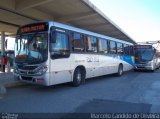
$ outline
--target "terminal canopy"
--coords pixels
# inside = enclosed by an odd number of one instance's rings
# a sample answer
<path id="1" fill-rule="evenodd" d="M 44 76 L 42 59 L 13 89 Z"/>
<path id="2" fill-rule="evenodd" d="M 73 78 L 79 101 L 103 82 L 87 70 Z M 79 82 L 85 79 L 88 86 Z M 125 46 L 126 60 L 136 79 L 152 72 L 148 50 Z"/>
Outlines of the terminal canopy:
<path id="1" fill-rule="evenodd" d="M 135 43 L 136 42 L 132 39 L 114 23 L 97 8 L 88 0 L 0 0 L 0 31 L 5 31 L 7 35 L 15 35 L 16 33 L 17 28 L 22 25 L 34 22 L 41 21 L 55 21 L 70 25 L 84 29 L 102 34 L 106 35 L 126 41 L 133 43 Z"/>

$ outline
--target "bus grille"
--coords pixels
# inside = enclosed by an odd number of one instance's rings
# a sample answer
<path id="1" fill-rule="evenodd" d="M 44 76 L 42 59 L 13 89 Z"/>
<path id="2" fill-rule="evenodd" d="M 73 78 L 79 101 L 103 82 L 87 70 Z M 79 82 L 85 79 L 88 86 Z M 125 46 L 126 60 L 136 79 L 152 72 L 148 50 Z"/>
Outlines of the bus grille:
<path id="1" fill-rule="evenodd" d="M 20 69 L 25 70 L 33 70 L 39 66 L 24 66 Z"/>
<path id="2" fill-rule="evenodd" d="M 34 78 L 30 77 L 21 76 L 22 80 L 33 81 L 31 80 Z"/>

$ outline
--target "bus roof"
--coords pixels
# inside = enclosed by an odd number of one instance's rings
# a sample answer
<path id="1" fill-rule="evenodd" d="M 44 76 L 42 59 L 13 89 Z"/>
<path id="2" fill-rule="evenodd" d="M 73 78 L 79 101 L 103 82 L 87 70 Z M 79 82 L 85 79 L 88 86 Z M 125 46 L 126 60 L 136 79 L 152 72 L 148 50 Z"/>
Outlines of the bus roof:
<path id="1" fill-rule="evenodd" d="M 63 24 L 58 22 L 52 21 L 43 21 L 39 22 L 36 22 L 29 24 L 21 26 L 17 32 L 18 35 L 20 32 L 20 28 L 27 26 L 33 26 L 31 25 L 41 24 L 42 23 L 43 24 L 48 23 L 49 27 L 50 30 L 50 27 L 54 26 L 57 27 L 64 29 L 66 29 L 77 32 L 90 35 L 93 36 L 106 39 L 122 43 L 130 45 L 133 45 L 133 43 L 128 42 L 115 38 L 114 38 L 100 34 L 89 31 L 82 29 L 76 27 Z M 26 33 L 28 33 L 27 31 Z"/>
<path id="2" fill-rule="evenodd" d="M 56 22 L 51 21 L 50 20 L 49 25 L 53 26 L 52 25 L 60 28 L 67 29 L 72 31 L 79 32 L 85 34 L 86 34 L 97 37 L 106 39 L 111 40 L 118 42 L 124 43 L 127 44 L 132 45 L 134 44 L 129 42 L 123 41 L 118 39 L 103 35 L 89 31 L 85 30 L 75 27 L 71 26 Z"/>

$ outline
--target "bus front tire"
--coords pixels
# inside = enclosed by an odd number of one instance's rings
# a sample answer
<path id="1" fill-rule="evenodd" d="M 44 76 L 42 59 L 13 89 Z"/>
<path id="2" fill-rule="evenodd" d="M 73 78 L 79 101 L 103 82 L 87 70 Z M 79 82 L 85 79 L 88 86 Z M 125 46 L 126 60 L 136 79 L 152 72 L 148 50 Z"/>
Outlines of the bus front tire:
<path id="1" fill-rule="evenodd" d="M 82 78 L 82 70 L 80 68 L 76 68 L 73 76 L 73 80 L 72 85 L 76 87 L 78 87 L 81 83 L 83 79 Z"/>
<path id="2" fill-rule="evenodd" d="M 123 72 L 123 65 L 121 63 L 118 68 L 117 76 L 122 76 Z"/>

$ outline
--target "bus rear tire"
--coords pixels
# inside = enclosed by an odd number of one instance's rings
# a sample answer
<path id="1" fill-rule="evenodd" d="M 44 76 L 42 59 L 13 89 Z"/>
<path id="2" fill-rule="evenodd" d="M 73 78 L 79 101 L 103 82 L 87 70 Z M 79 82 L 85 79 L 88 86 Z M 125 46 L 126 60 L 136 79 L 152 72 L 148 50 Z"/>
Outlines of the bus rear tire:
<path id="1" fill-rule="evenodd" d="M 123 74 L 123 65 L 121 64 L 119 64 L 117 75 L 118 76 L 122 76 Z"/>
<path id="2" fill-rule="evenodd" d="M 72 85 L 75 87 L 78 87 L 81 83 L 83 79 L 81 78 L 83 78 L 82 74 L 82 70 L 80 68 L 76 68 L 74 72 Z"/>

